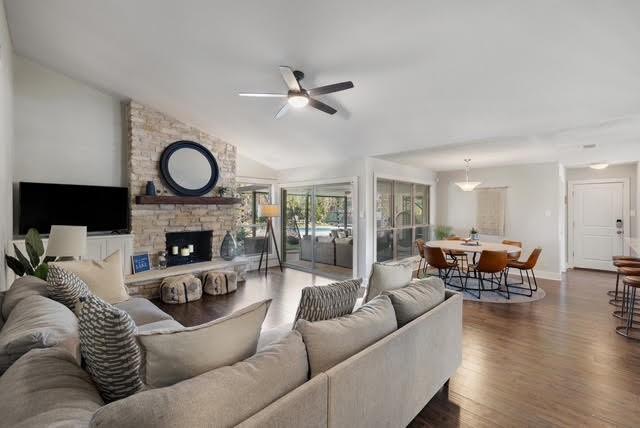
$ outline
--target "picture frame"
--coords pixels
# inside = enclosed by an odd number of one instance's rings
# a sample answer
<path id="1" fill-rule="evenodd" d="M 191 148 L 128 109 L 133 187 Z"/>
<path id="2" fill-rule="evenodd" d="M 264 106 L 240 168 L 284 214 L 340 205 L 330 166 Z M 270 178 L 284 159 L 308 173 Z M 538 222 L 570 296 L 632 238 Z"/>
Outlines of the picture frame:
<path id="1" fill-rule="evenodd" d="M 135 274 L 151 270 L 151 265 L 149 253 L 145 252 L 146 253 L 141 253 L 132 255 L 131 257 L 133 274 Z"/>

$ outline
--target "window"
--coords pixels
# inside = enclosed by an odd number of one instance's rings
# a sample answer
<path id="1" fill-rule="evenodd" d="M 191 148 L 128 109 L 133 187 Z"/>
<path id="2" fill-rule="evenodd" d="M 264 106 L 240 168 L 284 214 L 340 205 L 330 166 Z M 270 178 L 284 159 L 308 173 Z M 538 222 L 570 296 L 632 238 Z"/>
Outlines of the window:
<path id="1" fill-rule="evenodd" d="M 271 185 L 244 183 L 239 185 L 238 190 L 239 195 L 242 201 L 240 211 L 240 218 L 238 230 L 236 234 L 236 238 L 240 254 L 249 255 L 261 254 L 264 243 L 264 239 L 266 232 L 266 218 L 258 216 L 258 206 L 262 204 L 266 204 L 270 203 L 270 195 Z"/>
<path id="2" fill-rule="evenodd" d="M 428 240 L 429 230 L 429 195 L 430 189 L 428 185 L 382 179 L 378 179 L 376 195 L 376 239 L 377 251 L 376 258 L 377 262 L 407 258 L 417 254 L 417 249 L 415 245 L 415 239 L 421 239 Z"/>

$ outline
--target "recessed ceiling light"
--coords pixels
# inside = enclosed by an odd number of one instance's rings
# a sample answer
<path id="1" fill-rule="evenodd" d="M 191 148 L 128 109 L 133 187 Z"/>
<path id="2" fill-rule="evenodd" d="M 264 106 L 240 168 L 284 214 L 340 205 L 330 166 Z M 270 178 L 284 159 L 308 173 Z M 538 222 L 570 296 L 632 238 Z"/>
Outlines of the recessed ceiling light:
<path id="1" fill-rule="evenodd" d="M 589 166 L 591 169 L 600 170 L 606 169 L 609 165 L 608 163 L 592 163 L 594 164 L 590 164 Z"/>

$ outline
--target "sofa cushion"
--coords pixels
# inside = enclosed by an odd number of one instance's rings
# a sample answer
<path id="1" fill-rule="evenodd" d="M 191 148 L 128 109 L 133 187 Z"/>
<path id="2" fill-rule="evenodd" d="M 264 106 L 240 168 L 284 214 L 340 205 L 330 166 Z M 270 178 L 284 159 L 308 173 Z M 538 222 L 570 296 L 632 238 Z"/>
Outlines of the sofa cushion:
<path id="1" fill-rule="evenodd" d="M 147 299 L 139 297 L 132 297 L 125 301 L 115 304 L 114 306 L 121 310 L 127 312 L 137 326 L 140 326 L 151 323 L 164 320 L 172 320 L 173 318 Z"/>
<path id="2" fill-rule="evenodd" d="M 85 297 L 91 294 L 87 285 L 78 275 L 52 263 L 48 268 L 47 283 L 47 288 L 50 298 L 63 304 L 72 310 L 75 310 L 75 305 L 81 297 Z"/>
<path id="3" fill-rule="evenodd" d="M 143 356 L 141 371 L 143 380 L 149 387 L 161 387 L 171 385 L 186 379 L 192 378 L 208 371 L 244 360 L 256 352 L 261 326 L 267 313 L 271 300 L 266 300 L 251 305 L 230 315 L 199 326 L 193 327 L 163 330 L 156 330 L 149 332 L 139 332 L 136 337 Z"/>
<path id="4" fill-rule="evenodd" d="M 382 292 L 389 297 L 394 308 L 399 328 L 410 322 L 443 302 L 445 298 L 445 288 L 444 283 L 440 278 L 434 277 L 429 278 L 414 280 L 408 286 L 395 290 Z"/>
<path id="5" fill-rule="evenodd" d="M 374 263 L 372 267 L 372 271 L 369 278 L 367 292 L 364 301 L 366 303 L 386 290 L 392 290 L 406 286 L 413 277 L 414 263 L 402 262 L 400 263 Z"/>
<path id="6" fill-rule="evenodd" d="M 129 296 L 124 282 L 121 251 L 119 249 L 102 261 L 88 260 L 78 260 L 57 262 L 49 263 L 49 266 L 57 266 L 75 274 L 86 283 L 92 293 L 108 303 L 113 304 L 127 300 Z"/>
<path id="7" fill-rule="evenodd" d="M 153 427 L 157 428 L 182 426 L 187 427 L 209 426 L 224 427 L 234 426 L 263 409 L 307 381 L 308 366 L 305 347 L 298 332 L 293 331 L 280 341 L 269 346 L 260 352 L 245 360 L 230 366 L 225 366 L 169 387 L 147 390 L 122 400 L 110 404 L 97 411 L 91 422 L 92 427 L 113 427 L 128 428 Z"/>
<path id="8" fill-rule="evenodd" d="M 325 321 L 309 322 L 305 320 L 299 320 L 294 327 L 301 333 L 307 349 L 310 369 L 310 377 L 314 377 L 362 350 L 397 329 L 396 315 L 388 296 L 378 296 L 349 315 Z"/>
<path id="9" fill-rule="evenodd" d="M 78 325 L 76 317 L 71 311 L 61 304 L 45 297 L 38 295 L 32 295 L 21 300 L 11 313 L 0 333 L 0 373 L 4 372 L 13 362 L 32 349 L 59 346 L 66 348 L 69 353 L 76 356 L 77 363 L 79 366 L 79 348 Z"/>
<path id="10" fill-rule="evenodd" d="M 66 350 L 57 348 L 35 349 L 30 351 L 15 362 L 0 378 L 0 425 L 4 427 L 40 427 L 51 426 L 78 427 L 87 426 L 93 415 L 104 404 L 89 376 Z"/>
<path id="11" fill-rule="evenodd" d="M 82 356 L 85 362 L 87 371 L 95 383 L 103 399 L 108 402 L 124 398 L 143 389 L 143 384 L 139 376 L 139 371 L 141 360 L 140 351 L 135 341 L 134 335 L 136 327 L 130 316 L 125 312 L 95 296 L 89 295 L 79 301 L 76 310 L 79 320 L 79 326 Z"/>
<path id="12" fill-rule="evenodd" d="M 23 299 L 29 296 L 38 295 L 48 297 L 47 282 L 34 276 L 22 276 L 24 277 L 17 278 L 6 292 L 1 308 L 2 308 L 2 315 L 5 321 L 7 320 L 13 308 Z"/>
<path id="13" fill-rule="evenodd" d="M 2 304 L 4 300 L 5 292 L 0 292 L 0 330 L 1 330 L 4 324 L 4 318 L 2 314 L 1 307 L 2 309 Z"/>
<path id="14" fill-rule="evenodd" d="M 178 330 L 184 328 L 180 323 L 172 319 L 170 320 L 162 320 L 138 326 L 137 325 L 136 334 L 141 333 L 154 332 L 160 330 L 167 330 L 169 329 L 174 330 Z"/>
<path id="15" fill-rule="evenodd" d="M 294 321 L 294 323 L 299 319 L 304 319 L 308 321 L 317 321 L 331 319 L 351 313 L 358 297 L 358 294 L 362 279 L 357 279 L 333 283 L 328 285 L 307 287 L 302 289 L 301 297 Z"/>

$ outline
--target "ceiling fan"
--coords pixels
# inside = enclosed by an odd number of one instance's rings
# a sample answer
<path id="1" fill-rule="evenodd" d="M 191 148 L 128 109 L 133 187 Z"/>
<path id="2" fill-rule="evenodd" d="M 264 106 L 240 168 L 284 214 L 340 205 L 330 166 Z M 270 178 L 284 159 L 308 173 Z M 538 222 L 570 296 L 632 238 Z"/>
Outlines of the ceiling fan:
<path id="1" fill-rule="evenodd" d="M 330 106 L 312 97 L 313 96 L 328 94 L 349 89 L 354 87 L 353 83 L 349 81 L 327 85 L 311 89 L 306 89 L 301 86 L 300 82 L 304 77 L 304 72 L 297 70 L 293 70 L 287 66 L 280 66 L 279 68 L 283 78 L 289 89 L 287 94 L 269 93 L 239 93 L 239 96 L 250 97 L 264 97 L 287 98 L 287 102 L 278 112 L 274 118 L 278 119 L 285 115 L 291 107 L 296 108 L 301 108 L 308 105 L 319 110 L 331 115 L 335 114 L 337 110 Z"/>

